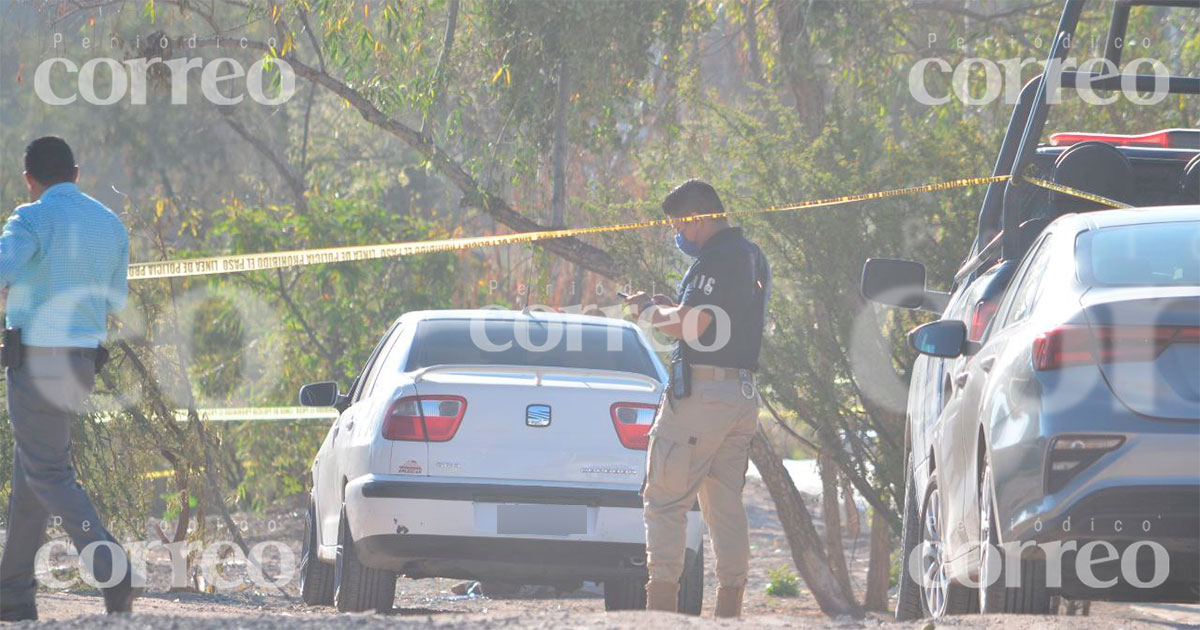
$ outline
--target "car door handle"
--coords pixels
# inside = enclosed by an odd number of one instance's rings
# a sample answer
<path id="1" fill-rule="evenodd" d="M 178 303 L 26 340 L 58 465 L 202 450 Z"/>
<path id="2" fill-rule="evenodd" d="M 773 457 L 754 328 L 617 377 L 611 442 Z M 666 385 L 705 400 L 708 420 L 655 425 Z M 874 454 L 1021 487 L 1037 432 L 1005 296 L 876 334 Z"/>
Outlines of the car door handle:
<path id="1" fill-rule="evenodd" d="M 956 376 L 954 381 L 956 386 L 960 389 L 965 387 L 969 379 L 970 373 L 964 371 Z"/>
<path id="2" fill-rule="evenodd" d="M 991 355 L 980 359 L 980 365 L 981 369 L 985 372 L 990 372 L 994 364 L 996 359 L 995 355 Z"/>

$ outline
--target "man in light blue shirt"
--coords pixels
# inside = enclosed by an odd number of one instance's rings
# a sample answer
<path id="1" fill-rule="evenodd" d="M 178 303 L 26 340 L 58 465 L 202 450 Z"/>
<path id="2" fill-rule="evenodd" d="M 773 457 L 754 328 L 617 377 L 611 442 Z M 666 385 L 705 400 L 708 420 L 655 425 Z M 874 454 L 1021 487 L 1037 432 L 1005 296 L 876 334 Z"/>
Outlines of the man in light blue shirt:
<path id="1" fill-rule="evenodd" d="M 102 204 L 80 191 L 73 180 L 54 182 L 44 187 L 28 174 L 31 190 L 40 189 L 32 203 L 18 207 L 5 224 L 0 240 L 0 284 L 8 288 L 7 327 L 21 329 L 23 343 L 30 346 L 95 348 L 106 338 L 107 314 L 122 309 L 127 298 L 128 234 L 120 219 Z"/>
<path id="2" fill-rule="evenodd" d="M 128 232 L 114 213 L 76 188 L 78 172 L 71 149 L 60 137 L 42 137 L 30 143 L 25 152 L 25 178 L 32 202 L 17 208 L 8 219 L 0 236 L 0 287 L 7 291 L 7 328 L 20 331 L 19 347 L 11 332 L 6 334 L 6 366 L 8 409 L 14 439 L 13 468 L 6 542 L 0 564 L 0 622 L 36 619 L 34 564 L 50 516 L 65 529 L 102 592 L 108 613 L 129 612 L 136 596 L 127 554 L 103 526 L 89 498 L 77 481 L 70 459 L 70 431 L 93 388 L 107 328 L 107 315 L 122 308 L 127 298 Z"/>

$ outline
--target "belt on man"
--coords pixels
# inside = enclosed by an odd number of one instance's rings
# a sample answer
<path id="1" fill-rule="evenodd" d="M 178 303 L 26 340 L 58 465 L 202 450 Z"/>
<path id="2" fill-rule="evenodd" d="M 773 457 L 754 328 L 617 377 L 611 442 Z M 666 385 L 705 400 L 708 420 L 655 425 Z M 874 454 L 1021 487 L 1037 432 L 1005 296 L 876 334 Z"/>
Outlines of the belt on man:
<path id="1" fill-rule="evenodd" d="M 78 356 L 86 358 L 94 359 L 98 356 L 99 348 L 75 347 L 51 347 L 23 345 L 22 350 L 26 358 L 35 357 L 55 357 Z"/>
<path id="2" fill-rule="evenodd" d="M 699 377 L 709 380 L 753 380 L 754 374 L 751 370 L 745 369 L 733 368 L 705 365 L 694 364 L 690 366 L 693 378 Z"/>

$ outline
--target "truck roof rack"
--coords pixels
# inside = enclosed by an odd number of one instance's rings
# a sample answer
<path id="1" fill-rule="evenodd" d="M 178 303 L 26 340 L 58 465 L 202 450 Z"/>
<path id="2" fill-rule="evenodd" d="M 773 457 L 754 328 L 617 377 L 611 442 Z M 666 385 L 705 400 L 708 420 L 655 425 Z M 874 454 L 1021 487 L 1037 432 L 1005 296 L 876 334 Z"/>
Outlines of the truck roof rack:
<path id="1" fill-rule="evenodd" d="M 956 275 L 956 281 L 961 280 L 989 261 L 1020 258 L 1023 253 L 1017 227 L 1024 218 L 1011 190 L 1022 185 L 1016 175 L 1023 173 L 1036 154 L 1037 144 L 1044 130 L 1050 104 L 1047 98 L 1047 85 L 1060 85 L 1065 89 L 1075 89 L 1086 82 L 1095 91 L 1114 91 L 1122 89 L 1122 82 L 1132 80 L 1138 89 L 1147 91 L 1157 88 L 1155 75 L 1103 75 L 1060 70 L 1062 61 L 1066 59 L 1070 40 L 1074 35 L 1087 0 L 1066 0 L 1043 74 L 1029 81 L 1019 94 L 992 174 L 1015 176 L 1005 181 L 992 183 L 988 187 L 978 216 L 977 233 L 970 254 Z M 1200 9 L 1198 0 L 1117 0 L 1113 5 L 1106 44 L 1105 57 L 1117 68 L 1127 28 L 1130 9 L 1141 6 Z M 1167 77 L 1167 93 L 1200 95 L 1200 77 L 1178 76 Z"/>

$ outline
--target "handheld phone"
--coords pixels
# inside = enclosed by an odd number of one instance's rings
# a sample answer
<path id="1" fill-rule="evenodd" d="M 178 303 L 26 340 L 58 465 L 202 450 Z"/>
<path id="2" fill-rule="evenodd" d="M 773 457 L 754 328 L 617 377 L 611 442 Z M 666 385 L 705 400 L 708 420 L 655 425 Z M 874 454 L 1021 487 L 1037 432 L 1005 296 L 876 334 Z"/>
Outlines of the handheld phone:
<path id="1" fill-rule="evenodd" d="M 618 298 L 624 299 L 628 299 L 629 296 L 630 295 L 622 292 L 618 291 L 615 293 Z"/>

